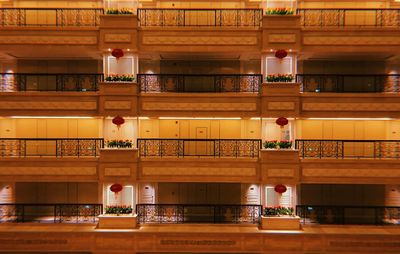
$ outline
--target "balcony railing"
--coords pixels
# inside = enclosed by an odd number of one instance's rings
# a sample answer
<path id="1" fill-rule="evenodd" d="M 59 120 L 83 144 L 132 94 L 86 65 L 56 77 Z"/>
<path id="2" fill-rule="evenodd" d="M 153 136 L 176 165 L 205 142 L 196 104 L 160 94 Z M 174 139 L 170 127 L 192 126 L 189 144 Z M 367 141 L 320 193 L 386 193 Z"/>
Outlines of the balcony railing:
<path id="1" fill-rule="evenodd" d="M 96 223 L 98 215 L 102 214 L 103 210 L 102 204 L 0 204 L 0 222 L 30 222 L 53 223 Z"/>
<path id="2" fill-rule="evenodd" d="M 28 73 L 0 73 L 0 92 L 32 91 L 98 91 L 99 83 L 103 81 L 103 74 L 50 74 Z"/>
<path id="3" fill-rule="evenodd" d="M 185 157 L 189 156 L 206 157 L 245 157 L 258 158 L 261 145 L 261 140 L 251 139 L 138 139 L 138 143 L 139 155 L 142 157 Z"/>
<path id="4" fill-rule="evenodd" d="M 305 158 L 355 158 L 391 159 L 396 159 L 400 158 L 400 140 L 304 140 L 300 139 L 295 141 L 295 146 L 299 151 L 300 157 Z"/>
<path id="5" fill-rule="evenodd" d="M 31 26 L 55 26 L 59 27 L 76 26 L 99 26 L 100 22 L 100 15 L 104 13 L 104 9 L 88 8 L 0 8 L 0 26 L 7 27 L 24 26 L 22 27 Z"/>
<path id="6" fill-rule="evenodd" d="M 188 93 L 193 92 L 197 93 L 202 92 L 208 93 L 221 92 L 246 92 L 257 93 L 260 89 L 262 81 L 262 75 L 256 74 L 250 74 L 218 75 L 214 75 L 198 74 L 194 75 L 172 74 L 138 74 L 138 81 L 141 92 L 171 92 Z"/>
<path id="7" fill-rule="evenodd" d="M 0 138 L 0 157 L 28 157 L 32 156 L 47 157 L 94 157 L 99 156 L 100 148 L 104 148 L 104 139 L 98 138 L 87 138 L 77 139 L 67 138 L 63 139 L 51 138 Z"/>
<path id="8" fill-rule="evenodd" d="M 170 26 L 174 27 L 191 26 L 238 27 L 259 27 L 262 19 L 262 9 L 169 9 L 147 8 L 145 9 L 138 9 L 138 17 L 140 22 L 140 26 L 145 27 L 153 27 L 162 26 L 160 27 Z"/>
<path id="9" fill-rule="evenodd" d="M 309 205 L 298 205 L 296 208 L 296 213 L 302 220 L 304 224 L 314 223 L 321 224 L 363 224 L 386 225 L 394 224 L 399 225 L 400 223 L 400 207 L 390 206 L 331 206 Z"/>
<path id="10" fill-rule="evenodd" d="M 370 75 L 344 74 L 296 74 L 296 82 L 301 83 L 301 92 L 323 92 L 346 93 L 366 93 L 389 92 L 400 92 L 400 75 L 394 74 Z"/>
<path id="11" fill-rule="evenodd" d="M 140 224 L 155 223 L 168 223 L 172 224 L 189 223 L 211 223 L 258 224 L 259 222 L 262 210 L 262 206 L 258 205 L 214 205 L 180 204 L 137 204 L 136 209 L 138 216 L 138 221 Z"/>
<path id="12" fill-rule="evenodd" d="M 368 8 L 362 9 L 330 9 L 324 8 L 322 9 L 297 9 L 297 14 L 301 15 L 301 25 L 305 27 L 359 27 L 400 27 L 400 9 L 372 9 Z"/>

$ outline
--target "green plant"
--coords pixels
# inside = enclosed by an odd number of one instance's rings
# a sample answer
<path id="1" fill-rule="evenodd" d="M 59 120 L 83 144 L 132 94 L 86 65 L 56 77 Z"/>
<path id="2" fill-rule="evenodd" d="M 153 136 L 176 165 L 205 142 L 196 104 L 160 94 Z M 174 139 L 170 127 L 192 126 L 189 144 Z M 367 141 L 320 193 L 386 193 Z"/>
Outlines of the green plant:
<path id="1" fill-rule="evenodd" d="M 270 75 L 267 75 L 266 80 L 268 82 L 292 82 L 294 78 L 294 75 L 290 74 L 274 74 Z"/>
<path id="2" fill-rule="evenodd" d="M 114 148 L 131 148 L 133 144 L 131 140 L 107 140 L 106 143 L 107 147 Z"/>
<path id="3" fill-rule="evenodd" d="M 288 149 L 292 147 L 292 141 L 284 140 L 282 140 L 278 142 L 279 148 L 284 149 Z"/>
<path id="4" fill-rule="evenodd" d="M 130 206 L 126 206 L 124 205 L 120 206 L 114 205 L 110 205 L 112 206 L 106 206 L 105 211 L 106 214 L 131 214 L 133 210 L 134 209 Z"/>
<path id="5" fill-rule="evenodd" d="M 278 206 L 274 207 L 265 207 L 263 211 L 263 215 L 266 216 L 281 216 L 286 215 L 293 216 L 294 214 L 294 209 L 291 207 L 285 207 Z"/>
<path id="6" fill-rule="evenodd" d="M 133 82 L 135 79 L 136 78 L 132 75 L 123 75 L 113 74 L 108 75 L 110 76 L 105 77 L 105 81 L 110 82 Z"/>
<path id="7" fill-rule="evenodd" d="M 264 144 L 264 148 L 269 149 L 276 149 L 278 145 L 278 141 L 276 140 L 271 140 L 269 141 L 265 141 Z"/>
<path id="8" fill-rule="evenodd" d="M 124 15 L 129 14 L 133 14 L 133 11 L 129 9 L 123 8 L 121 9 L 111 8 L 106 10 L 106 14 L 111 14 L 116 15 L 120 14 Z"/>
<path id="9" fill-rule="evenodd" d="M 267 15 L 293 15 L 294 13 L 295 12 L 291 9 L 287 8 L 274 8 L 272 9 L 268 9 L 266 12 Z"/>

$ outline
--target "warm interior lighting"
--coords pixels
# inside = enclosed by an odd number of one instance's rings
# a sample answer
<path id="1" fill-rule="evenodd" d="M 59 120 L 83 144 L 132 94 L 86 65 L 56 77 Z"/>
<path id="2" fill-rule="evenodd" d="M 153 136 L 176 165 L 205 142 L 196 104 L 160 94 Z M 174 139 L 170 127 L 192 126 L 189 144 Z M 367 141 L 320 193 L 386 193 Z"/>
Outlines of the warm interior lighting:
<path id="1" fill-rule="evenodd" d="M 243 118 L 239 117 L 225 117 L 227 118 L 221 117 L 158 117 L 158 119 L 163 120 L 240 120 Z"/>
<path id="2" fill-rule="evenodd" d="M 92 119 L 96 117 L 80 116 L 11 116 L 8 118 L 23 119 L 27 119 L 25 118 L 32 119 Z"/>
<path id="3" fill-rule="evenodd" d="M 304 119 L 311 120 L 348 120 L 352 121 L 357 120 L 375 120 L 379 121 L 386 120 L 396 120 L 392 118 L 306 118 Z"/>

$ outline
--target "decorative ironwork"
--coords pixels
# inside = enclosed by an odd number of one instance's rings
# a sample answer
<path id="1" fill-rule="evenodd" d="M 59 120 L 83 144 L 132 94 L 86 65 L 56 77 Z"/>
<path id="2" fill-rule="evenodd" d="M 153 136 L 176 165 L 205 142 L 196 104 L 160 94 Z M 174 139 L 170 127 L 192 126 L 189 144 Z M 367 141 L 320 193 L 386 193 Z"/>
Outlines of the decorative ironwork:
<path id="1" fill-rule="evenodd" d="M 165 26 L 217 26 L 240 27 L 260 27 L 262 16 L 262 9 L 161 9 L 151 8 L 147 9 L 138 9 L 138 15 L 140 22 L 140 26 L 144 27 Z"/>
<path id="2" fill-rule="evenodd" d="M 377 27 L 399 27 L 400 22 L 400 9 L 372 9 L 368 8 L 360 9 L 297 9 L 297 14 L 301 16 L 301 25 L 307 27 Z"/>
<path id="3" fill-rule="evenodd" d="M 103 74 L 47 74 L 25 73 L 0 73 L 0 92 L 32 91 L 98 91 L 99 83 L 103 81 Z"/>
<path id="4" fill-rule="evenodd" d="M 11 8 L 0 8 L 0 26 L 6 27 L 9 26 L 100 26 L 100 15 L 104 13 L 104 9 L 80 8 Z"/>
<path id="5" fill-rule="evenodd" d="M 72 157 L 82 157 L 84 156 L 93 157 L 99 156 L 100 149 L 104 147 L 104 139 L 99 138 L 87 139 L 58 139 L 52 138 L 48 139 L 34 138 L 26 138 L 28 139 L 20 138 L 0 138 L 0 157 L 17 157 L 40 156 L 63 157 L 69 156 Z"/>
<path id="6" fill-rule="evenodd" d="M 296 149 L 298 149 L 300 157 L 305 158 L 380 158 L 400 158 L 400 141 L 394 140 L 304 140 L 300 139 L 295 142 Z"/>
<path id="7" fill-rule="evenodd" d="M 257 93 L 260 89 L 262 81 L 262 75 L 257 74 L 251 75 L 252 74 L 222 75 L 204 75 L 200 74 L 196 75 L 170 74 L 138 74 L 138 80 L 139 86 L 142 92 L 220 92 L 246 92 Z"/>
<path id="8" fill-rule="evenodd" d="M 225 157 L 258 157 L 261 144 L 261 140 L 255 139 L 138 139 L 138 143 L 139 155 L 143 157 L 163 157 L 170 156 L 175 157 L 196 156 L 200 157 L 204 156 Z"/>
<path id="9" fill-rule="evenodd" d="M 381 225 L 400 224 L 400 207 L 388 206 L 332 206 L 310 205 L 298 205 L 296 208 L 296 213 L 302 220 L 303 224 L 315 223 L 318 224 L 377 224 Z"/>
<path id="10" fill-rule="evenodd" d="M 98 215 L 102 214 L 103 210 L 102 204 L 0 204 L 0 222 L 41 222 L 50 223 L 48 222 L 57 223 L 96 223 Z"/>
<path id="11" fill-rule="evenodd" d="M 379 92 L 400 92 L 400 75 L 395 74 L 371 75 L 361 75 L 353 74 L 349 75 L 337 74 L 298 74 L 295 81 L 301 83 L 301 92 L 339 92 L 356 93 Z"/>
<path id="12" fill-rule="evenodd" d="M 183 223 L 233 223 L 237 224 L 239 223 L 258 224 L 262 210 L 262 206 L 258 205 L 212 205 L 178 204 L 137 204 L 136 209 L 138 216 L 138 222 L 142 224 L 155 223 L 172 223 L 176 224 Z"/>

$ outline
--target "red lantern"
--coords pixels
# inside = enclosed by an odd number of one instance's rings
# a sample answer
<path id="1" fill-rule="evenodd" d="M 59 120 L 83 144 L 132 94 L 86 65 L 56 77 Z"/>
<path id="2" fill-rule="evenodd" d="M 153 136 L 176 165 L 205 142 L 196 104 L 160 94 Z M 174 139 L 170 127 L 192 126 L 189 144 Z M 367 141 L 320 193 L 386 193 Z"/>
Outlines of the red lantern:
<path id="1" fill-rule="evenodd" d="M 125 122 L 124 118 L 120 116 L 117 116 L 113 118 L 112 121 L 113 124 L 117 125 L 118 130 L 119 129 L 121 125 L 125 123 Z"/>
<path id="2" fill-rule="evenodd" d="M 124 56 L 124 53 L 122 49 L 113 49 L 111 53 L 113 57 L 114 56 L 118 60 L 119 58 Z"/>
<path id="3" fill-rule="evenodd" d="M 286 125 L 288 124 L 288 119 L 284 117 L 280 117 L 276 120 L 276 124 L 280 126 L 282 128 Z"/>
<path id="4" fill-rule="evenodd" d="M 279 193 L 280 194 L 281 194 L 287 191 L 287 187 L 285 185 L 279 184 L 274 187 L 275 192 Z"/>
<path id="5" fill-rule="evenodd" d="M 123 188 L 124 187 L 120 184 L 114 183 L 116 184 L 114 184 L 110 186 L 110 190 L 116 194 L 122 190 Z"/>
<path id="6" fill-rule="evenodd" d="M 275 53 L 275 57 L 280 58 L 278 59 L 282 59 L 284 58 L 288 55 L 287 51 L 283 49 L 279 49 L 281 50 L 277 50 Z"/>

